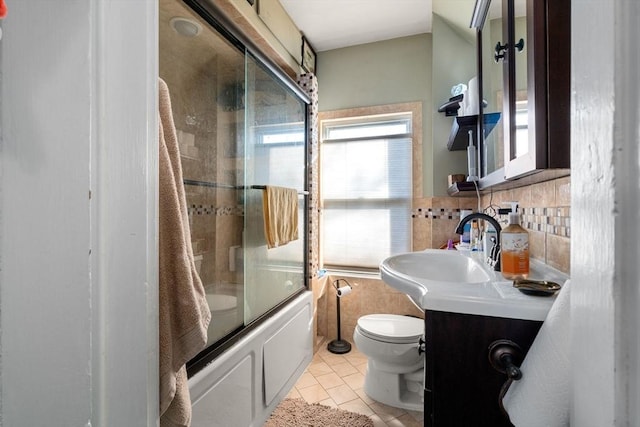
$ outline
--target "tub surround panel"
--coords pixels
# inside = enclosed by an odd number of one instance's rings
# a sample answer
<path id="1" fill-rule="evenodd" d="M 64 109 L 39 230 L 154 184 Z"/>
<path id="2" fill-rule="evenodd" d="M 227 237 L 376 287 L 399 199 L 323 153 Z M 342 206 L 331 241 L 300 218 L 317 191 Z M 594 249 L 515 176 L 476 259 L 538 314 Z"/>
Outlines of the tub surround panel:
<path id="1" fill-rule="evenodd" d="M 264 402 L 267 406 L 271 404 L 293 374 L 305 361 L 309 362 L 307 357 L 311 349 L 309 323 L 310 314 L 308 306 L 301 310 L 286 324 L 272 336 L 267 339 L 263 347 L 263 366 Z M 306 363 L 302 368 L 306 368 Z"/>
<path id="2" fill-rule="evenodd" d="M 255 394 L 252 367 L 255 363 L 255 354 L 250 354 L 230 366 L 228 370 L 220 368 L 224 376 L 220 378 L 211 386 L 210 390 L 197 400 L 193 399 L 192 410 L 192 427 L 227 427 L 231 419 L 237 425 L 251 425 L 253 408 L 253 395 Z"/>
<path id="3" fill-rule="evenodd" d="M 253 330 L 188 380 L 193 407 L 192 427 L 262 426 L 274 408 L 290 391 L 313 357 L 312 347 L 313 301 L 312 293 L 307 291 L 303 293 L 268 320 Z"/>

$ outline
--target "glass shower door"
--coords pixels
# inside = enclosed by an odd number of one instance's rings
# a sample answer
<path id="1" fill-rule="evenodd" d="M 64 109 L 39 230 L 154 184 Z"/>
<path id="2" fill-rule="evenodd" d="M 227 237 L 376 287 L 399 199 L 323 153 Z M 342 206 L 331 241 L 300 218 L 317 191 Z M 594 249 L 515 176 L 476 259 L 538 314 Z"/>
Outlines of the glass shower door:
<path id="1" fill-rule="evenodd" d="M 179 143 L 195 263 L 205 289 L 212 318 L 208 331 L 207 347 L 244 327 L 244 290 L 241 257 L 244 222 L 242 202 L 243 190 L 238 181 L 244 174 L 243 154 L 245 118 L 244 96 L 245 62 L 243 49 L 228 40 L 180 1 L 161 0 L 159 22 L 160 56 L 160 75 L 168 85 L 171 94 L 173 115 Z M 192 37 L 184 36 L 170 25 L 176 16 L 190 20 L 202 28 L 201 33 Z"/>
<path id="2" fill-rule="evenodd" d="M 305 287 L 305 190 L 306 164 L 306 103 L 236 40 L 220 31 L 179 0 L 160 0 L 159 33 L 160 76 L 167 84 L 171 93 L 173 114 L 179 143 L 195 263 L 204 286 L 212 318 L 208 331 L 207 347 L 192 363 L 205 363 L 216 355 L 217 351 L 256 320 Z M 262 202 L 262 187 L 267 185 L 295 188 L 300 192 L 298 211 L 299 239 L 275 249 L 267 249 L 264 233 Z M 177 17 L 191 22 L 202 31 L 191 35 L 180 34 L 171 24 Z"/>
<path id="3" fill-rule="evenodd" d="M 306 104 L 297 97 L 254 58 L 248 54 L 246 65 L 247 76 L 246 103 L 245 185 L 244 271 L 245 285 L 245 323 L 248 324 L 282 302 L 305 286 L 305 197 L 304 192 L 306 171 L 305 130 Z M 280 247 L 268 249 L 264 233 L 263 208 L 263 188 L 268 185 L 292 188 L 298 190 L 298 239 Z"/>

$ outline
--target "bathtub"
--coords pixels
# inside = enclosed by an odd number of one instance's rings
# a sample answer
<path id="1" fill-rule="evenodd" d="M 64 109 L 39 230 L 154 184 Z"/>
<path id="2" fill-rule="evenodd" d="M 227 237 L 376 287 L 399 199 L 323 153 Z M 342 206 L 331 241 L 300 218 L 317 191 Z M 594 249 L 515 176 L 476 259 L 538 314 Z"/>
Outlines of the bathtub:
<path id="1" fill-rule="evenodd" d="M 189 379 L 189 386 L 192 403 L 192 427 L 261 427 L 274 409 L 287 394 L 304 371 L 313 357 L 312 335 L 313 313 L 312 292 L 305 291 L 280 310 L 257 327 Z"/>

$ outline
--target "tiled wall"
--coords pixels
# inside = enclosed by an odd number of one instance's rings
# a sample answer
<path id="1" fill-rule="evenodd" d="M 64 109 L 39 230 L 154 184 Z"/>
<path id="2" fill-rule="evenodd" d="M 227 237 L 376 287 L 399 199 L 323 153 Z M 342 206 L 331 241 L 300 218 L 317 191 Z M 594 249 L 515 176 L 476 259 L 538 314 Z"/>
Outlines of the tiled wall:
<path id="1" fill-rule="evenodd" d="M 570 226 L 571 208 L 571 188 L 570 177 L 564 177 L 558 179 L 528 186 L 494 193 L 492 199 L 494 205 L 499 205 L 503 202 L 512 201 L 518 201 L 522 224 L 529 231 L 530 247 L 530 256 L 535 258 L 565 273 L 570 274 L 571 230 Z M 491 201 L 491 195 L 487 194 L 482 197 L 484 207 Z"/>
<path id="2" fill-rule="evenodd" d="M 477 198 L 455 197 L 435 197 L 431 198 L 414 199 L 414 205 L 412 214 L 413 228 L 413 250 L 418 251 L 430 248 L 435 248 L 446 247 L 447 242 L 450 238 L 456 241 L 460 238 L 454 231 L 460 220 L 460 211 L 464 209 L 476 211 L 478 207 Z"/>
<path id="3" fill-rule="evenodd" d="M 339 286 L 346 286 L 345 279 L 352 287 L 352 292 L 340 299 L 341 321 L 341 338 L 351 341 L 359 317 L 369 314 L 382 313 L 391 313 L 424 317 L 423 311 L 413 304 L 405 294 L 392 288 L 379 279 L 348 277 L 336 275 L 327 275 L 318 281 L 324 297 L 317 300 L 317 316 L 316 320 L 319 336 L 317 344 L 322 344 L 322 339 L 326 336 L 327 342 L 337 338 L 337 301 L 334 283 L 340 279 Z"/>
<path id="4" fill-rule="evenodd" d="M 531 257 L 539 260 L 565 273 L 570 274 L 570 176 L 509 190 L 490 192 L 481 195 L 480 202 L 481 210 L 494 216 L 499 207 L 510 207 L 505 202 L 514 201 L 518 202 L 522 225 L 529 231 Z M 459 240 L 459 236 L 453 232 L 460 219 L 460 210 L 467 209 L 478 211 L 478 197 L 435 197 L 414 200 L 413 216 L 413 250 L 422 250 L 428 248 L 444 247 L 449 239 Z M 507 220 L 506 216 L 501 216 L 498 221 L 505 225 Z"/>

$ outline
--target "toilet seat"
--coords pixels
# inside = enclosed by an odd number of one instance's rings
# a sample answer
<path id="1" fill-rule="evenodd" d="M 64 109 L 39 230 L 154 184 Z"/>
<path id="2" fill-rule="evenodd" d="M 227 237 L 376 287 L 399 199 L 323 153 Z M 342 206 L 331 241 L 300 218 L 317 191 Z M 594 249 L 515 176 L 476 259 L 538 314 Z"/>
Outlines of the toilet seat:
<path id="1" fill-rule="evenodd" d="M 416 343 L 421 338 L 424 333 L 424 324 L 422 319 L 408 316 L 389 314 L 373 314 L 360 317 L 357 322 L 357 327 L 360 333 L 364 336 L 382 342 L 399 344 Z"/>

